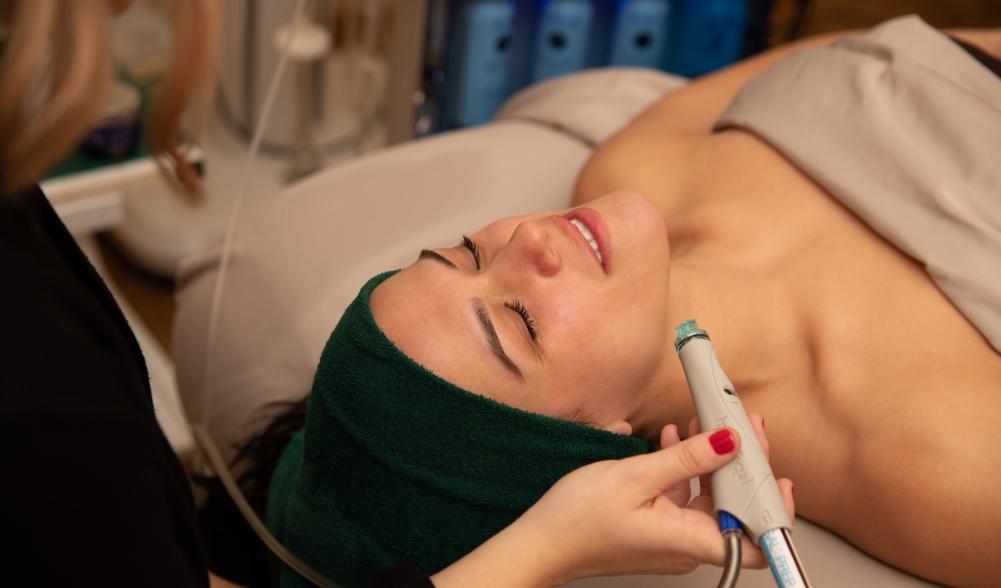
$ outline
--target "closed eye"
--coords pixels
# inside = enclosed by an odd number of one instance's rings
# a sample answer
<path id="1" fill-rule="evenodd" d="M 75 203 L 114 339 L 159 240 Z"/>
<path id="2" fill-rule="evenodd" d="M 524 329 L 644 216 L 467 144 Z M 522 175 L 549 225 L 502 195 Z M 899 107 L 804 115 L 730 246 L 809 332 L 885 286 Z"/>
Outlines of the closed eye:
<path id="1" fill-rule="evenodd" d="M 523 304 L 519 301 L 514 301 L 512 302 L 505 302 L 505 306 L 520 315 L 533 342 L 537 340 L 537 333 L 534 321 Z"/>
<path id="2" fill-rule="evenodd" d="M 518 314 L 523 321 L 531 339 L 533 342 L 537 341 L 538 335 L 534 321 L 526 308 L 521 302 L 516 300 L 512 302 L 505 302 L 505 306 Z M 481 250 L 477 243 L 464 234 L 461 239 L 461 245 L 469 250 L 474 260 L 475 266 L 478 271 L 482 269 L 482 255 Z"/>
<path id="3" fill-rule="evenodd" d="M 473 257 L 477 271 L 481 269 L 481 253 L 477 244 L 467 236 L 463 234 L 461 244 L 469 250 Z"/>

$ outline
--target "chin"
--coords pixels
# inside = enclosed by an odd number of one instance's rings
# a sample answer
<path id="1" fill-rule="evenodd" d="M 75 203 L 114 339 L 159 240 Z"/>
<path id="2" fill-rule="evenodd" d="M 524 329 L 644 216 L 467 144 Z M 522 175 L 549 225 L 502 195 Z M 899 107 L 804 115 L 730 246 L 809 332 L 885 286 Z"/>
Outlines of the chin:
<path id="1" fill-rule="evenodd" d="M 666 224 L 660 210 L 650 198 L 638 192 L 624 190 L 610 194 L 601 200 L 608 199 L 608 210 L 619 223 L 629 228 L 629 232 L 646 248 L 658 246 L 663 248 L 665 260 L 668 254 L 668 236 Z M 648 250 L 647 255 L 655 253 Z"/>

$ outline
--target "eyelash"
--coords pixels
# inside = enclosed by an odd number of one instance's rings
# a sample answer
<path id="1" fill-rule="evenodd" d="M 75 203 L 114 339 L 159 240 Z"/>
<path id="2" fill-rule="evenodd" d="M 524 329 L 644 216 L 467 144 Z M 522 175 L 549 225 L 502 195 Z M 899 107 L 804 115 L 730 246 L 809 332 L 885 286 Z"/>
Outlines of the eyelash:
<path id="1" fill-rule="evenodd" d="M 534 321 L 523 304 L 519 301 L 514 301 L 512 302 L 506 302 L 505 306 L 519 314 L 523 320 L 525 324 L 530 336 L 533 341 L 537 341 L 537 334 Z"/>
<path id="2" fill-rule="evenodd" d="M 518 314 L 522 319 L 527 329 L 531 339 L 537 341 L 537 333 L 534 320 L 525 307 L 520 301 L 514 301 L 512 302 L 505 302 L 505 306 Z M 461 242 L 462 246 L 466 247 L 472 254 L 477 270 L 481 269 L 481 251 L 478 245 L 469 237 L 463 234 Z"/>
<path id="3" fill-rule="evenodd" d="M 465 235 L 463 235 L 461 244 L 469 250 L 473 256 L 476 267 L 477 270 L 481 269 L 481 259 L 480 250 L 477 244 L 472 239 Z"/>

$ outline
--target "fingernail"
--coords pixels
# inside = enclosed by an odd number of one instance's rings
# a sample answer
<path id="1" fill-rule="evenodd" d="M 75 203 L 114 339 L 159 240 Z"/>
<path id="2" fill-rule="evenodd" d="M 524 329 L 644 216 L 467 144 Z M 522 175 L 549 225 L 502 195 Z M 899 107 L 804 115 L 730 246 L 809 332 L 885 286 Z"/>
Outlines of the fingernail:
<path id="1" fill-rule="evenodd" d="M 761 424 L 763 430 L 765 427 L 765 420 L 762 416 L 761 420 Z"/>
<path id="2" fill-rule="evenodd" d="M 796 487 L 794 483 L 791 488 L 791 492 L 793 495 L 794 497 L 795 493 Z"/>
<path id="3" fill-rule="evenodd" d="M 709 439 L 714 451 L 719 455 L 724 455 L 732 452 L 735 448 L 735 441 L 731 432 L 727 429 L 722 429 L 711 435 Z"/>

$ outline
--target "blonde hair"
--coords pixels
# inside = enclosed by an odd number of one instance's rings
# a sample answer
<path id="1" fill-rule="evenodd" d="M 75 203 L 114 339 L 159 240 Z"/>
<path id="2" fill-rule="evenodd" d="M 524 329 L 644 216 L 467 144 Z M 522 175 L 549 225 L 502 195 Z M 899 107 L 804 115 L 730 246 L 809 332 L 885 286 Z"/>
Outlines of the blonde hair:
<path id="1" fill-rule="evenodd" d="M 46 169 L 77 144 L 94 123 L 103 106 L 112 73 L 110 38 L 113 5 L 107 0 L 0 0 L 0 22 L 4 53 L 0 59 L 0 157 L 0 195 L 14 194 L 38 181 Z M 209 105 L 215 71 L 219 24 L 217 0 L 171 0 L 173 41 L 171 62 L 157 89 L 146 126 L 148 145 L 171 177 L 175 177 L 188 194 L 201 194 L 201 184 L 196 173 L 178 151 L 178 125 L 190 102 L 203 112 Z"/>

